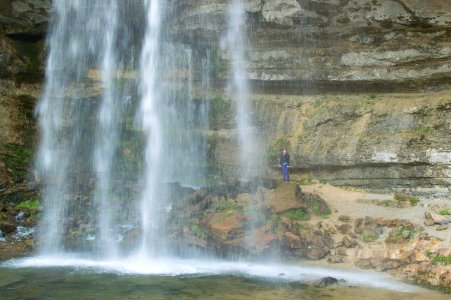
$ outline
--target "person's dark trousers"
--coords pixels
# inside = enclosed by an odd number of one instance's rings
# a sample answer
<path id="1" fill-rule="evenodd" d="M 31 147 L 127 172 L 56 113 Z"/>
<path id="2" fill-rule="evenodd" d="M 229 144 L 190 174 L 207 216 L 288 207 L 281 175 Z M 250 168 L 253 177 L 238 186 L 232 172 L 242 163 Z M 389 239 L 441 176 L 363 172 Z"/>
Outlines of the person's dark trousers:
<path id="1" fill-rule="evenodd" d="M 281 165 L 283 180 L 286 181 L 290 181 L 289 170 L 288 165 L 289 164 L 285 163 Z"/>

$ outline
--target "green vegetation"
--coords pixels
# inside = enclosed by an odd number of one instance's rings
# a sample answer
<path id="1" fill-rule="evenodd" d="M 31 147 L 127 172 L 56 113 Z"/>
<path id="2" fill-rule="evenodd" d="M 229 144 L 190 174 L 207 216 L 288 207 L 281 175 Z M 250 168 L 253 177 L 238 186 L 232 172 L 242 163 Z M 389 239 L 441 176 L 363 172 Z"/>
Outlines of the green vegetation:
<path id="1" fill-rule="evenodd" d="M 225 200 L 227 201 L 223 201 L 219 207 L 218 206 L 217 211 L 224 212 L 224 211 L 235 210 L 240 210 L 241 208 L 238 204 L 231 200 Z"/>
<path id="2" fill-rule="evenodd" d="M 415 196 L 398 193 L 395 193 L 394 195 L 394 199 L 400 201 L 406 201 L 410 202 L 411 206 L 416 206 L 419 202 L 419 198 Z"/>
<path id="3" fill-rule="evenodd" d="M 297 232 L 301 232 L 309 230 L 309 228 L 300 224 L 296 223 L 293 224 L 294 228 L 295 228 L 299 231 Z"/>
<path id="4" fill-rule="evenodd" d="M 366 243 L 369 243 L 374 241 L 377 240 L 378 236 L 377 234 L 373 233 L 364 233 L 362 236 L 362 241 Z"/>
<path id="5" fill-rule="evenodd" d="M 372 93 L 368 95 L 369 100 L 370 99 L 372 99 L 376 98 L 376 94 L 375 94 Z"/>
<path id="6" fill-rule="evenodd" d="M 399 243 L 408 242 L 412 240 L 415 236 L 417 234 L 422 231 L 421 228 L 415 228 L 411 226 L 402 226 L 397 229 L 390 232 L 388 238 L 387 236 L 386 242 L 391 243 Z"/>
<path id="7" fill-rule="evenodd" d="M 200 226 L 196 224 L 192 224 L 190 227 L 192 232 L 198 237 L 201 239 L 205 239 L 206 235 L 205 229 Z"/>
<path id="8" fill-rule="evenodd" d="M 291 220 L 301 220 L 306 221 L 310 219 L 310 218 L 307 212 L 306 212 L 302 210 L 299 209 L 295 210 L 290 210 L 283 213 L 283 216 Z"/>
<path id="9" fill-rule="evenodd" d="M 17 205 L 16 204 L 16 208 L 25 208 L 31 210 L 31 211 L 36 210 L 39 208 L 40 204 L 41 203 L 37 200 L 27 200 L 22 202 Z"/>
<path id="10" fill-rule="evenodd" d="M 322 198 L 318 197 L 310 197 L 308 200 L 308 208 L 317 216 L 322 217 L 326 217 L 330 215 L 331 211 L 327 204 Z"/>
<path id="11" fill-rule="evenodd" d="M 281 224 L 281 219 L 279 215 L 272 215 L 269 221 L 270 221 L 273 232 L 276 232 L 280 230 Z"/>
<path id="12" fill-rule="evenodd" d="M 417 133 L 420 137 L 420 139 L 424 139 L 426 135 L 427 135 L 431 128 L 429 127 L 421 127 L 417 129 Z"/>
<path id="13" fill-rule="evenodd" d="M 433 265 L 440 264 L 447 266 L 447 265 L 451 265 L 451 256 L 448 256 L 438 255 L 434 257 L 431 262 Z"/>
<path id="14" fill-rule="evenodd" d="M 451 215 L 451 214 L 448 209 L 442 209 L 444 210 L 440 210 L 439 213 L 441 215 L 446 216 Z"/>
<path id="15" fill-rule="evenodd" d="M 308 177 L 304 178 L 299 179 L 298 184 L 301 185 L 308 185 L 313 183 L 315 181 L 312 178 Z"/>
<path id="16" fill-rule="evenodd" d="M 43 42 L 32 42 L 16 40 L 11 40 L 14 47 L 22 57 L 27 57 L 27 71 L 30 73 L 34 73 L 38 72 L 41 64 L 40 54 L 42 51 L 43 46 Z"/>
<path id="17" fill-rule="evenodd" d="M 210 108 L 209 107 L 210 113 L 209 118 L 210 128 L 214 130 L 230 127 L 231 121 L 233 118 L 233 108 L 232 103 L 229 99 L 220 96 L 216 96 L 209 102 Z"/>
<path id="18" fill-rule="evenodd" d="M 24 177 L 26 173 L 31 164 L 33 155 L 31 149 L 28 148 L 22 145 L 6 144 L 5 143 L 4 148 L 7 152 L 0 153 L 0 160 L 3 160 L 5 163 L 7 168 L 13 171 L 13 173 L 20 177 Z"/>

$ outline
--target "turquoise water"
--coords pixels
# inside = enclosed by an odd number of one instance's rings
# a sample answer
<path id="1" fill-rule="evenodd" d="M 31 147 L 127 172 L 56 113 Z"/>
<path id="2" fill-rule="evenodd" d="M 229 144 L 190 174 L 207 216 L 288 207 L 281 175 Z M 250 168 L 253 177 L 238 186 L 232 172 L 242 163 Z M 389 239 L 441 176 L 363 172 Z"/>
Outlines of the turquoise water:
<path id="1" fill-rule="evenodd" d="M 360 273 L 305 266 L 271 265 L 260 265 L 245 263 L 186 261 L 170 261 L 160 260 L 154 263 L 146 261 L 133 265 L 132 261 L 110 262 L 103 262 L 75 260 L 66 260 L 65 264 L 60 260 L 30 259 L 3 263 L 0 268 L 0 299 L 16 300 L 37 299 L 262 299 L 425 299 L 432 300 L 449 299 L 448 296 L 420 289 L 397 282 L 392 279 L 371 273 Z M 346 282 L 337 286 L 319 287 L 315 284 L 320 278 L 329 274 Z"/>

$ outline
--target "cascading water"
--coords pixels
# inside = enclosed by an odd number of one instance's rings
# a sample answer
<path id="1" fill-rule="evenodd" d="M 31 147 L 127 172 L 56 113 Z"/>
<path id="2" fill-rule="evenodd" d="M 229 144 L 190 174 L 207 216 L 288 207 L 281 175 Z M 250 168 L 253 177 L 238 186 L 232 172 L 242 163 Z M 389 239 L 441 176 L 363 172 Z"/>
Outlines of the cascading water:
<path id="1" fill-rule="evenodd" d="M 158 184 L 164 162 L 162 160 L 162 141 L 161 114 L 158 110 L 159 106 L 158 103 L 161 99 L 160 91 L 156 88 L 158 84 L 157 80 L 159 63 L 160 30 L 161 24 L 161 3 L 157 0 L 146 0 L 147 12 L 147 26 L 142 53 L 141 63 L 141 88 L 142 98 L 140 110 L 141 123 L 147 138 L 145 154 L 146 171 L 144 175 L 145 188 L 142 194 L 141 205 L 142 238 L 141 245 L 141 255 L 155 254 L 157 245 L 161 249 L 165 246 L 161 244 L 162 216 L 163 213 L 162 208 L 165 202 L 161 197 L 164 193 L 162 185 Z"/>
<path id="2" fill-rule="evenodd" d="M 161 16 L 165 10 L 164 1 L 147 1 L 148 10 L 145 42 L 142 50 L 141 69 L 141 90 L 142 96 L 140 112 L 140 119 L 147 138 L 147 143 L 145 149 L 145 159 L 144 190 L 141 197 L 141 207 L 142 233 L 141 254 L 149 256 L 171 255 L 171 250 L 167 248 L 165 227 L 167 220 L 167 212 L 171 210 L 172 201 L 167 183 L 178 182 L 181 186 L 196 187 L 204 183 L 206 174 L 203 170 L 205 166 L 206 146 L 205 140 L 199 130 L 205 130 L 207 115 L 201 103 L 195 103 L 193 85 L 193 51 L 180 44 L 162 41 Z"/>
<path id="3" fill-rule="evenodd" d="M 250 92 L 249 81 L 246 66 L 245 50 L 246 48 L 246 39 L 245 8 L 242 0 L 231 0 L 228 11 L 228 28 L 225 39 L 225 47 L 228 52 L 231 68 L 228 83 L 228 91 L 229 97 L 235 101 L 236 109 L 235 123 L 238 137 L 239 157 L 239 164 L 238 175 L 241 180 L 246 181 L 251 181 L 253 177 L 257 177 L 259 164 L 258 162 L 262 157 L 258 142 L 256 137 L 251 118 Z M 259 221 L 255 212 L 257 198 L 253 195 L 250 200 L 248 207 L 249 215 L 247 219 L 247 232 L 245 241 L 246 243 L 245 247 L 252 252 L 255 248 L 257 243 L 254 233 Z"/>
<path id="4" fill-rule="evenodd" d="M 118 136 L 115 129 L 117 122 L 116 115 L 121 106 L 122 97 L 115 90 L 113 84 L 113 72 L 118 69 L 117 42 L 117 30 L 118 8 L 115 1 L 105 1 L 101 3 L 80 0 L 78 1 L 53 1 L 57 18 L 49 39 L 50 50 L 47 67 L 45 92 L 38 108 L 42 133 L 42 138 L 37 161 L 37 167 L 46 185 L 43 194 L 46 209 L 40 230 L 42 243 L 41 251 L 45 253 L 59 252 L 63 251 L 65 234 L 70 226 L 70 218 L 74 211 L 69 211 L 68 206 L 74 206 L 75 201 L 70 202 L 71 195 L 81 195 L 87 184 L 82 184 L 83 178 L 94 174 L 92 179 L 97 181 L 95 201 L 88 201 L 92 210 L 83 222 L 89 223 L 91 219 L 100 219 L 95 232 L 91 232 L 92 236 L 98 235 L 98 240 L 109 241 L 107 229 L 112 221 L 102 211 L 107 206 L 107 198 L 111 188 L 110 184 L 113 160 Z M 98 243 L 97 248 L 103 253 L 111 250 L 109 243 L 102 245 Z M 90 72 L 96 79 L 90 81 L 87 77 Z M 98 110 L 97 117 L 91 112 Z M 100 86 L 95 82 L 100 80 Z M 97 128 L 95 134 L 92 128 Z"/>
<path id="5" fill-rule="evenodd" d="M 226 49 L 228 53 L 230 61 L 230 68 L 228 84 L 228 96 L 236 102 L 236 114 L 235 121 L 237 130 L 239 151 L 239 178 L 246 181 L 257 174 L 256 168 L 259 157 L 258 152 L 254 149 L 259 149 L 257 143 L 254 130 L 252 126 L 250 100 L 250 92 L 248 76 L 246 68 L 245 50 L 246 48 L 246 38 L 245 9 L 242 0 L 230 0 L 228 11 L 228 29 L 224 40 Z"/>
<path id="6" fill-rule="evenodd" d="M 37 162 L 45 187 L 43 196 L 46 213 L 40 226 L 41 253 L 87 252 L 109 260 L 122 257 L 124 252 L 138 253 L 146 258 L 172 254 L 170 248 L 166 245 L 165 230 L 167 215 L 171 208 L 170 183 L 177 182 L 181 185 L 195 187 L 205 183 L 205 140 L 202 133 L 208 125 L 205 104 L 194 99 L 194 55 L 192 50 L 184 45 L 164 40 L 162 30 L 163 14 L 168 14 L 163 1 L 151 0 L 142 2 L 124 3 L 112 0 L 100 4 L 85 0 L 54 2 L 56 17 L 49 41 L 50 51 L 48 61 L 46 89 L 38 110 L 42 132 L 42 139 Z M 140 31 L 139 24 L 131 22 L 130 15 L 144 12 L 142 19 L 147 20 L 145 32 Z M 143 45 L 135 43 L 143 37 Z M 140 52 L 140 60 L 133 58 Z"/>

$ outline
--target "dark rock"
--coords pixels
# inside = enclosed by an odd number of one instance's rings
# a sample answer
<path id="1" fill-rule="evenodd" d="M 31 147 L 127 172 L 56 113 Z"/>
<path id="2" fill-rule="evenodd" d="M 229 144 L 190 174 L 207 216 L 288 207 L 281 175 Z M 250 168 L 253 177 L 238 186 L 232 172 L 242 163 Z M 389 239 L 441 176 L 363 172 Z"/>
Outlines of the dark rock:
<path id="1" fill-rule="evenodd" d="M 357 241 L 346 236 L 341 240 L 340 245 L 347 248 L 353 248 L 357 246 L 358 245 Z"/>
<path id="2" fill-rule="evenodd" d="M 342 224 L 338 226 L 337 225 L 337 229 L 341 232 L 339 233 L 345 234 L 352 230 L 352 226 L 349 224 Z"/>
<path id="3" fill-rule="evenodd" d="M 338 218 L 339 221 L 344 222 L 346 223 L 350 221 L 350 216 L 344 215 L 340 215 Z"/>
<path id="4" fill-rule="evenodd" d="M 322 287 L 326 287 L 331 285 L 335 285 L 338 284 L 338 280 L 336 278 L 332 277 L 323 277 L 325 278 L 321 278 L 318 283 L 318 286 Z"/>
<path id="5" fill-rule="evenodd" d="M 330 252 L 333 246 L 333 240 L 327 232 L 316 230 L 314 231 L 301 232 L 298 237 L 298 235 L 289 232 L 285 232 L 281 241 L 283 247 L 289 251 L 295 256 L 305 258 L 312 260 L 318 260 L 326 257 Z"/>
<path id="6" fill-rule="evenodd" d="M 400 260 L 390 259 L 383 259 L 381 260 L 377 260 L 376 263 L 376 269 L 380 271 L 385 271 L 394 269 L 398 269 L 404 265 L 406 264 Z"/>
<path id="7" fill-rule="evenodd" d="M 0 230 L 7 234 L 12 233 L 16 231 L 16 226 L 12 223 L 5 221 L 1 221 L 0 224 Z"/>
<path id="8" fill-rule="evenodd" d="M 327 258 L 327 261 L 330 263 L 334 264 L 343 263 L 344 261 L 343 257 L 338 255 L 333 255 L 335 256 L 331 256 Z"/>
<path id="9" fill-rule="evenodd" d="M 448 230 L 449 226 L 447 225 L 439 225 L 438 227 L 437 225 L 436 231 L 443 231 Z"/>

